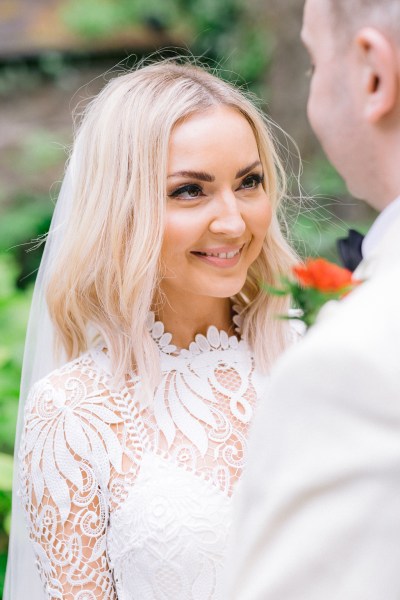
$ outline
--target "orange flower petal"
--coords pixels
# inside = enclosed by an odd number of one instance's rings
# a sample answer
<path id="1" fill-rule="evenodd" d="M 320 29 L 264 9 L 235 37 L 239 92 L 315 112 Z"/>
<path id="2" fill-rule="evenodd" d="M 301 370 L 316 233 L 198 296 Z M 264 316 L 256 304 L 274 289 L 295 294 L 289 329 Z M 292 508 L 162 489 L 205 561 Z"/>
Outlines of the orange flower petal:
<path id="1" fill-rule="evenodd" d="M 309 287 L 324 292 L 337 292 L 354 284 L 351 271 L 321 258 L 307 260 L 304 265 L 296 265 L 293 269 L 293 273 L 298 282 L 305 287 Z"/>

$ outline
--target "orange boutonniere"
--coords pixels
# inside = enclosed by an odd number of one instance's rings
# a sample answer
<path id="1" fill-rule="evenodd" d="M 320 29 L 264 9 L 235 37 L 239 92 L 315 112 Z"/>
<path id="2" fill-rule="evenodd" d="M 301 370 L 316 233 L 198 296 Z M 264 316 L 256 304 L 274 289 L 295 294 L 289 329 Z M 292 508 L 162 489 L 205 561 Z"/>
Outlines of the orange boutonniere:
<path id="1" fill-rule="evenodd" d="M 308 327 L 314 324 L 320 310 L 325 303 L 331 300 L 339 300 L 345 296 L 361 283 L 353 278 L 353 274 L 348 270 L 321 258 L 309 259 L 303 264 L 297 265 L 292 269 L 292 278 L 284 278 L 282 288 L 276 288 L 268 286 L 264 286 L 269 293 L 282 296 L 291 295 L 295 308 L 299 309 L 299 313 L 295 316 L 283 317 L 281 318 L 296 319 L 303 321 Z"/>

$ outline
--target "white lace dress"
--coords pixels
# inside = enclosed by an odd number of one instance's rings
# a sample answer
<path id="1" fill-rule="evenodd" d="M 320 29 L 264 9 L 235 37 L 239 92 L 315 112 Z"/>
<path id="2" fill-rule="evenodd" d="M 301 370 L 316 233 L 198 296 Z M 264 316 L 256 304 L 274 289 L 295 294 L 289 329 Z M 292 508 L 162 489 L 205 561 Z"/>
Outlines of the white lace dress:
<path id="1" fill-rule="evenodd" d="M 162 324 L 150 317 L 149 326 L 160 350 L 162 378 L 151 405 L 142 408 L 135 393 L 140 382 L 135 375 L 127 378 L 125 387 L 114 387 L 107 354 L 100 347 L 67 364 L 35 385 L 28 400 L 24 435 L 20 456 L 21 490 L 38 567 L 48 599 L 77 600 L 222 600 L 221 577 L 231 520 L 232 495 L 245 462 L 247 432 L 257 400 L 268 380 L 255 371 L 253 358 L 245 342 L 210 327 L 206 336 L 198 335 L 188 350 L 176 350 Z"/>

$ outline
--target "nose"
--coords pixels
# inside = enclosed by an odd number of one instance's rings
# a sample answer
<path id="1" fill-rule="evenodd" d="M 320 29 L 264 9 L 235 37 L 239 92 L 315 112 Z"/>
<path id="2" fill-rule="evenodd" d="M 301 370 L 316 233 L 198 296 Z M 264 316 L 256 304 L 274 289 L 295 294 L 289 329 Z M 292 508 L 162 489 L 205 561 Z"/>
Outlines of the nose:
<path id="1" fill-rule="evenodd" d="M 215 199 L 214 208 L 214 213 L 208 229 L 215 234 L 220 234 L 232 237 L 239 237 L 245 232 L 246 226 L 239 203 L 233 192 L 229 190 Z"/>

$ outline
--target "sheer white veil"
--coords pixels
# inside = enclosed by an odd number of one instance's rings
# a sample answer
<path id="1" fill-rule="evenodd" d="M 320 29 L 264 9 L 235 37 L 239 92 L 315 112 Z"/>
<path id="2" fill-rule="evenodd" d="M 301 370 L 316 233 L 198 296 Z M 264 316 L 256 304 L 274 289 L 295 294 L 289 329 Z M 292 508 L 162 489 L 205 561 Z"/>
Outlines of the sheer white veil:
<path id="1" fill-rule="evenodd" d="M 59 366 L 60 361 L 65 362 L 61 354 L 56 361 L 53 342 L 54 330 L 48 313 L 45 296 L 46 285 L 50 275 L 56 266 L 58 250 L 62 241 L 71 210 L 73 191 L 73 183 L 76 179 L 76 170 L 79 165 L 76 146 L 68 164 L 55 209 L 36 281 L 30 313 L 24 352 L 17 425 L 15 442 L 12 517 L 7 569 L 3 600 L 46 600 L 46 595 L 36 566 L 32 542 L 29 539 L 27 522 L 19 493 L 18 457 L 24 423 L 24 410 L 29 390 L 33 384 Z"/>

